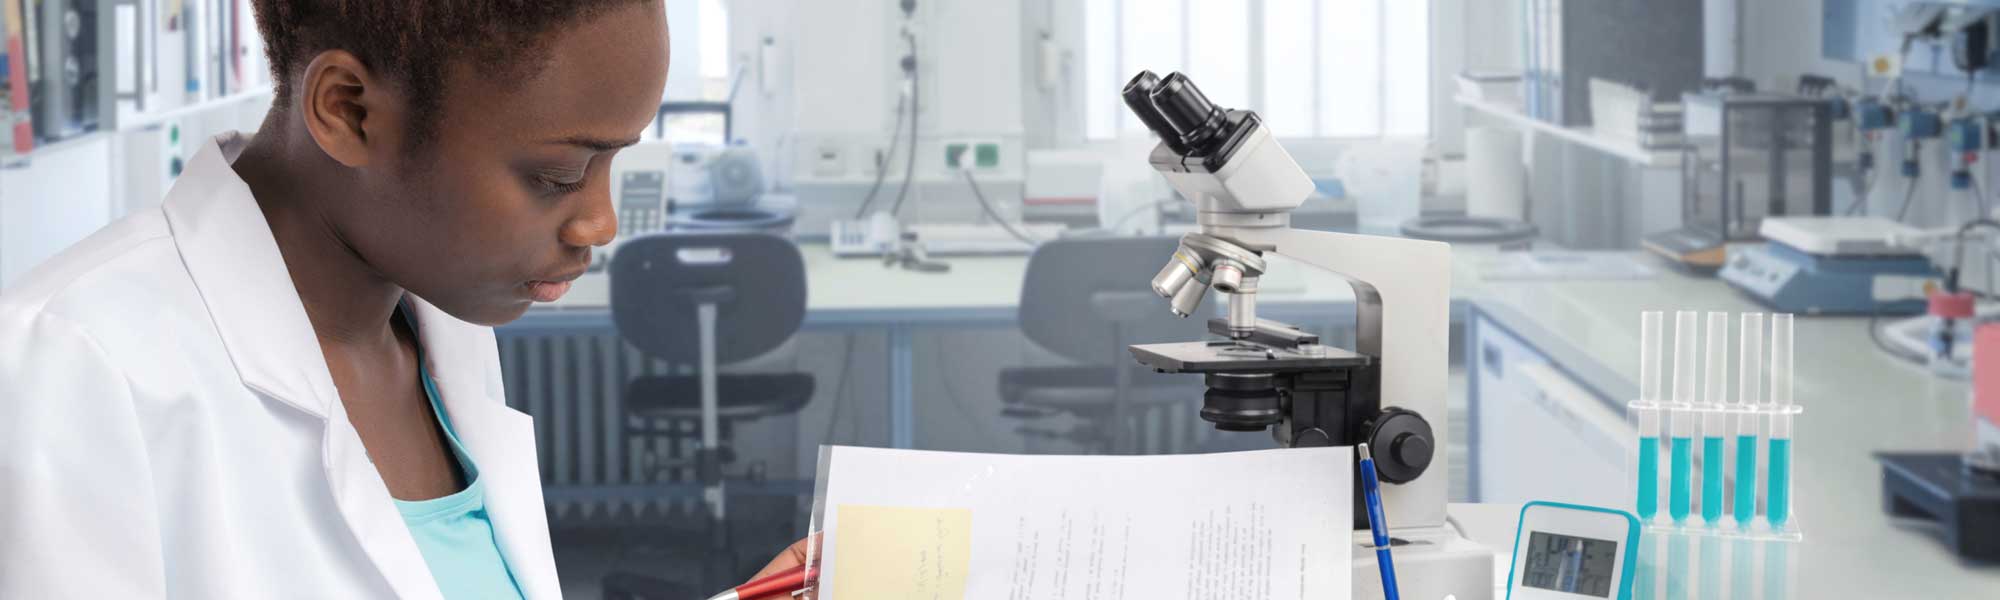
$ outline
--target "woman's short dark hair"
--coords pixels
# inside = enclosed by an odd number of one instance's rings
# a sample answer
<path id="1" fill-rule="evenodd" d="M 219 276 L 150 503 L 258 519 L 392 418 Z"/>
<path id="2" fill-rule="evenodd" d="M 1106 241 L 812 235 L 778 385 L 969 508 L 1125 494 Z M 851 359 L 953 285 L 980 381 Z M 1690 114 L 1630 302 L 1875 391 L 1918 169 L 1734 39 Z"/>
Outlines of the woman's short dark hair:
<path id="1" fill-rule="evenodd" d="M 426 138 L 434 125 L 448 67 L 460 60 L 493 70 L 498 77 L 529 75 L 543 63 L 548 33 L 583 20 L 610 7 L 642 3 L 648 0 L 253 0 L 257 26 L 264 40 L 275 83 L 275 107 L 289 107 L 295 92 L 291 87 L 292 80 L 317 53 L 336 49 L 350 51 L 369 67 L 403 85 L 412 107 L 417 139 Z"/>

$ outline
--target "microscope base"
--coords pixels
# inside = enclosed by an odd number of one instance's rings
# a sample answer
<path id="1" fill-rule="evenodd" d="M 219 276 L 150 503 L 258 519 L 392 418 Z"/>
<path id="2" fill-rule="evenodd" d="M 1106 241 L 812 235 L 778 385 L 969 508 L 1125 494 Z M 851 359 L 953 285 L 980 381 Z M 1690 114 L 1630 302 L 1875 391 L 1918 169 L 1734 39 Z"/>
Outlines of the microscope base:
<path id="1" fill-rule="evenodd" d="M 1390 534 L 1399 543 L 1393 547 L 1392 557 L 1397 575 L 1399 596 L 1406 598 L 1439 599 L 1451 594 L 1458 600 L 1493 600 L 1495 590 L 1494 570 L 1495 552 L 1467 538 L 1452 525 L 1440 527 L 1393 529 Z M 1355 531 L 1352 564 L 1352 597 L 1356 600 L 1376 600 L 1385 598 L 1369 531 Z"/>

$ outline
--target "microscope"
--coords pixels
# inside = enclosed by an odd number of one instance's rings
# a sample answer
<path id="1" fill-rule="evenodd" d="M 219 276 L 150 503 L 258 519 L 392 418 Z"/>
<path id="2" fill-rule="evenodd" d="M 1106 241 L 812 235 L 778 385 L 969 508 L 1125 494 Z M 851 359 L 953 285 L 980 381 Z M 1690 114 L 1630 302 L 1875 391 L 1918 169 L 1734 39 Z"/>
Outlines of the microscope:
<path id="1" fill-rule="evenodd" d="M 1211 288 L 1228 299 L 1227 316 L 1206 324 L 1214 340 L 1130 346 L 1135 359 L 1161 373 L 1203 374 L 1207 388 L 1200 416 L 1225 431 L 1269 431 L 1285 447 L 1349 446 L 1367 442 L 1375 453 L 1402 591 L 1409 598 L 1491 598 L 1493 552 L 1466 539 L 1446 517 L 1448 459 L 1445 448 L 1451 255 L 1449 245 L 1437 242 L 1292 229 L 1289 215 L 1313 190 L 1313 184 L 1254 112 L 1217 107 L 1180 72 L 1162 78 L 1149 71 L 1138 74 L 1122 91 L 1124 102 L 1161 141 L 1149 155 L 1150 164 L 1196 208 L 1198 232 L 1186 234 L 1168 264 L 1152 279 L 1152 288 L 1182 318 L 1192 314 Z M 1354 291 L 1356 348 L 1331 348 L 1303 329 L 1256 316 L 1257 288 L 1271 253 L 1329 271 L 1346 280 Z M 1356 598 L 1380 597 L 1381 589 L 1358 482 L 1355 497 L 1353 587 Z"/>

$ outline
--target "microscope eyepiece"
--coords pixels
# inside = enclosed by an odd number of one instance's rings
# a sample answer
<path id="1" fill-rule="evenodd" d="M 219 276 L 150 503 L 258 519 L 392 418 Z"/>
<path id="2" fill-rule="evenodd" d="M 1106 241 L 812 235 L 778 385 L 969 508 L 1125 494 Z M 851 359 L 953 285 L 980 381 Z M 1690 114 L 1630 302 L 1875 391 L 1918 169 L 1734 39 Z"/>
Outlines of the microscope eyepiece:
<path id="1" fill-rule="evenodd" d="M 1145 126 L 1163 140 L 1169 148 L 1177 153 L 1185 154 L 1187 148 L 1182 142 L 1179 134 L 1154 105 L 1152 97 L 1161 80 L 1155 73 L 1148 70 L 1139 73 L 1125 86 L 1121 94 L 1126 105 Z"/>
<path id="2" fill-rule="evenodd" d="M 1210 102 L 1191 80 L 1181 73 L 1176 71 L 1157 83 L 1151 91 L 1151 102 L 1186 147 L 1196 151 L 1201 151 L 1222 132 L 1225 119 L 1225 111 Z"/>

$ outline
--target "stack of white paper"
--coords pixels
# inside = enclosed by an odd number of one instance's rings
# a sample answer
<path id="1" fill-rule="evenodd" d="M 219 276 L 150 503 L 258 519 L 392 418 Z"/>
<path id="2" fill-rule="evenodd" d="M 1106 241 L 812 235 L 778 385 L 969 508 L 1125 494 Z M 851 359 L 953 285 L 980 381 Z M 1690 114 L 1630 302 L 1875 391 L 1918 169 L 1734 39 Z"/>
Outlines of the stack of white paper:
<path id="1" fill-rule="evenodd" d="M 820 600 L 959 600 L 1162 599 L 1241 600 L 1349 598 L 1353 457 L 1346 447 L 1174 456 L 1020 456 L 830 447 L 823 450 L 814 528 L 820 532 Z"/>

